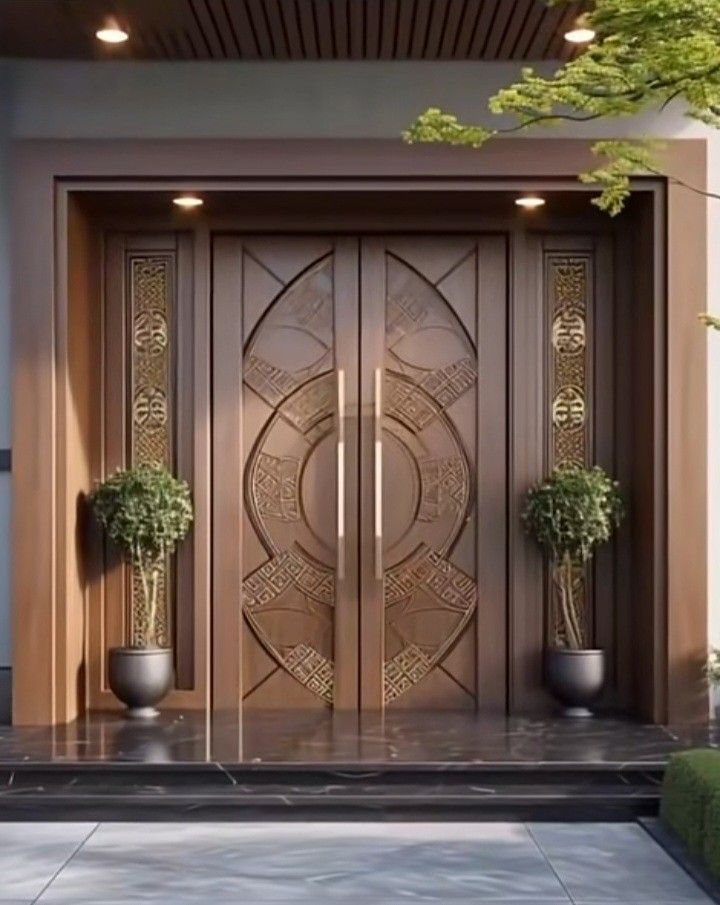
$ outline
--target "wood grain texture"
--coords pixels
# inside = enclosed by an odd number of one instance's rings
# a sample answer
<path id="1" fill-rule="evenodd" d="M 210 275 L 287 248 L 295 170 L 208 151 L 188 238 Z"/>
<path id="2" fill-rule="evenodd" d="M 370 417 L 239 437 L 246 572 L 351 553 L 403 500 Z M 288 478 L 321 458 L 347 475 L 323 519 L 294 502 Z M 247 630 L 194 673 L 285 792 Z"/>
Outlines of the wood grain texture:
<path id="1" fill-rule="evenodd" d="M 431 199 L 438 190 L 447 198 L 481 188 L 497 190 L 542 183 L 545 188 L 581 191 L 571 178 L 589 162 L 587 142 L 533 139 L 498 143 L 479 153 L 402 147 L 388 142 L 18 142 L 14 152 L 13 313 L 14 460 L 13 593 L 15 644 L 15 720 L 20 723 L 51 723 L 60 720 L 56 696 L 67 700 L 67 671 L 57 671 L 58 650 L 64 643 L 57 630 L 59 612 L 66 604 L 63 573 L 58 570 L 57 514 L 66 497 L 64 460 L 56 448 L 58 439 L 56 385 L 66 385 L 66 333 L 57 330 L 66 296 L 55 292 L 54 258 L 68 253 L 63 223 L 53 223 L 54 178 L 59 195 L 92 188 L 96 176 L 123 192 L 157 188 L 167 172 L 182 174 L 170 186 L 297 190 L 296 177 L 304 177 L 304 188 L 322 191 L 363 188 L 376 196 L 390 187 Z M 644 715 L 657 720 L 702 712 L 708 703 L 696 674 L 707 640 L 706 533 L 705 339 L 694 318 L 705 291 L 704 204 L 695 197 L 672 186 L 667 216 L 670 241 L 667 255 L 663 246 L 662 211 L 641 224 L 655 246 L 655 266 L 650 281 L 654 303 L 651 368 L 641 374 L 653 399 L 650 423 L 652 456 L 641 465 L 648 477 L 638 505 L 649 507 L 644 528 L 636 532 L 631 563 L 649 606 L 642 622 L 642 649 L 650 651 L 646 665 L 631 679 L 628 693 L 642 696 Z M 705 144 L 697 141 L 670 142 L 666 164 L 678 177 L 701 183 L 705 176 Z M 638 182 L 637 190 L 662 202 L 663 184 Z M 524 627 L 511 620 L 511 644 Z M 670 292 L 666 293 L 662 277 L 667 263 Z M 494 177 L 491 186 L 477 177 Z M 622 319 L 616 308 L 616 333 Z M 633 268 L 633 255 L 623 259 Z M 637 637 L 630 631 L 619 640 Z"/>
<path id="2" fill-rule="evenodd" d="M 667 717 L 671 720 L 707 718 L 707 692 L 700 677 L 707 650 L 707 389 L 707 338 L 697 326 L 697 311 L 704 310 L 707 293 L 707 246 L 704 240 L 708 201 L 702 195 L 685 190 L 671 179 L 668 187 L 667 210 L 667 271 L 660 256 L 655 255 L 654 278 L 659 298 L 665 297 L 664 279 L 667 272 L 666 313 L 667 361 L 659 344 L 664 319 L 660 310 L 656 317 L 656 358 L 653 375 L 655 386 L 667 384 L 667 461 L 659 459 L 656 480 L 667 469 L 667 519 L 658 519 L 656 547 L 666 541 L 669 554 L 667 560 Z M 681 163 L 683 180 L 701 190 L 706 187 L 707 171 L 706 145 L 700 142 L 689 147 L 681 162 L 668 151 L 667 171 L 675 173 Z M 661 425 L 665 399 L 656 400 L 656 419 Z M 659 244 L 660 224 L 655 224 L 655 249 Z M 657 596 L 664 596 L 662 586 L 656 589 Z M 658 680 L 665 674 L 660 665 Z"/>
<path id="3" fill-rule="evenodd" d="M 207 583 L 207 557 L 202 555 L 203 545 L 208 542 L 207 503 L 209 467 L 205 450 L 209 435 L 207 420 L 208 392 L 207 281 L 195 277 L 195 241 L 191 233 L 142 232 L 142 222 L 135 221 L 135 232 L 104 232 L 91 224 L 98 254 L 86 263 L 89 274 L 102 275 L 102 288 L 95 297 L 96 309 L 102 312 L 102 341 L 88 346 L 94 350 L 94 373 L 102 374 L 102 388 L 97 387 L 93 398 L 99 401 L 93 414 L 92 428 L 102 431 L 101 451 L 89 484 L 131 463 L 135 440 L 132 424 L 133 400 L 131 298 L 136 289 L 132 284 L 133 262 L 167 261 L 173 274 L 168 284 L 168 314 L 170 467 L 191 483 L 196 514 L 193 528 L 172 562 L 168 576 L 168 643 L 175 651 L 176 685 L 165 701 L 168 707 L 205 707 L 207 692 L 207 614 L 210 610 Z M 114 710 L 120 706 L 107 685 L 107 655 L 111 647 L 128 644 L 131 628 L 130 612 L 132 592 L 130 571 L 107 544 L 92 590 L 96 603 L 88 609 L 88 707 Z M 205 249 L 197 263 L 208 262 Z"/>

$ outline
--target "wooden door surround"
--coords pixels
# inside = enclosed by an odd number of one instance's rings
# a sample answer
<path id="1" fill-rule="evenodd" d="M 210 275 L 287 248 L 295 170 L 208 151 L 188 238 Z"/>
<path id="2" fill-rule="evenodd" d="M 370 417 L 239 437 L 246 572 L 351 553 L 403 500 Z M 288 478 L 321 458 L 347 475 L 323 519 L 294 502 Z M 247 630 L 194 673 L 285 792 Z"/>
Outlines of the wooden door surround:
<path id="1" fill-rule="evenodd" d="M 400 178 L 404 149 L 374 154 L 373 145 L 336 147 L 332 175 L 322 174 L 311 156 L 271 161 L 252 184 L 228 181 L 230 167 L 253 168 L 212 143 L 164 145 L 172 172 L 198 173 L 199 146 L 204 183 L 176 181 L 174 186 L 207 189 L 207 211 L 193 221 L 166 214 L 169 194 L 139 145 L 115 143 L 100 163 L 93 148 L 28 143 L 17 159 L 15 304 L 14 573 L 15 624 L 14 721 L 41 724 L 67 721 L 91 704 L 105 707 L 95 625 L 107 591 L 100 579 L 102 552 L 81 501 L 109 451 L 100 404 L 113 355 L 103 358 L 108 323 L 99 316 L 104 276 L 99 264 L 119 241 L 130 255 L 142 250 L 143 235 L 160 244 L 149 251 L 177 254 L 176 268 L 183 268 L 192 330 L 186 333 L 184 398 L 191 437 L 184 431 L 186 472 L 193 480 L 197 516 L 195 540 L 188 548 L 193 606 L 184 610 L 185 664 L 180 688 L 171 694 L 169 706 L 235 708 L 240 706 L 242 627 L 235 608 L 211 606 L 212 598 L 232 593 L 243 581 L 230 562 L 237 538 L 222 530 L 230 501 L 242 495 L 241 474 L 230 475 L 224 487 L 212 486 L 211 474 L 241 428 L 239 411 L 229 404 L 210 430 L 219 378 L 231 392 L 233 376 L 221 372 L 243 340 L 210 316 L 212 239 L 247 231 L 308 233 L 473 232 L 501 238 L 509 247 L 508 368 L 507 432 L 482 441 L 508 443 L 507 526 L 507 669 L 499 682 L 511 713 L 540 712 L 545 708 L 540 657 L 544 632 L 542 562 L 517 523 L 522 491 L 547 468 L 554 440 L 547 418 L 546 380 L 533 382 L 532 375 L 553 373 L 547 337 L 548 275 L 554 263 L 572 255 L 576 264 L 593 259 L 590 274 L 613 272 L 613 289 L 593 290 L 593 305 L 612 306 L 612 317 L 593 321 L 594 374 L 603 373 L 614 389 L 604 395 L 593 385 L 594 458 L 613 467 L 630 494 L 630 518 L 617 543 L 588 579 L 594 600 L 595 636 L 614 649 L 614 701 L 654 721 L 702 715 L 707 704 L 695 676 L 706 646 L 705 547 L 705 339 L 692 332 L 704 290 L 704 245 L 696 240 L 704 202 L 658 181 L 639 182 L 627 213 L 613 223 L 587 212 L 585 194 L 568 178 L 585 164 L 584 142 L 503 142 L 511 157 L 484 154 L 484 175 L 503 176 L 505 183 L 480 181 L 471 156 L 412 155 L 414 176 Z M 554 201 L 530 228 L 510 208 L 516 188 L 527 186 L 529 179 L 555 178 L 543 187 Z M 675 173 L 704 184 L 704 144 L 678 141 Z M 290 186 L 280 169 L 290 166 L 307 181 Z M 94 175 L 133 177 L 129 182 L 95 182 Z M 614 422 L 611 440 L 602 425 Z M 208 183 L 209 173 L 227 181 Z M 56 219 L 47 216 L 55 198 Z"/>

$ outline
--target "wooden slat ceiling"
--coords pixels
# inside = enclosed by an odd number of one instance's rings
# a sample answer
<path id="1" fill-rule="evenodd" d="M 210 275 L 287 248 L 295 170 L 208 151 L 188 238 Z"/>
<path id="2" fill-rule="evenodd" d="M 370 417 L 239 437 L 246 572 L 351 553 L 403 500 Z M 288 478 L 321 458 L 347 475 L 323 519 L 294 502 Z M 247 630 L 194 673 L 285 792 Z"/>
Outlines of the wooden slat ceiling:
<path id="1" fill-rule="evenodd" d="M 573 51 L 563 39 L 563 34 L 582 10 L 583 2 L 549 6 L 542 0 L 0 0 L 0 56 L 46 58 L 188 60 L 331 60 L 335 59 L 498 60 L 565 59 Z M 108 47 L 95 40 L 94 34 L 109 14 L 130 31 L 131 37 L 127 44 Z"/>

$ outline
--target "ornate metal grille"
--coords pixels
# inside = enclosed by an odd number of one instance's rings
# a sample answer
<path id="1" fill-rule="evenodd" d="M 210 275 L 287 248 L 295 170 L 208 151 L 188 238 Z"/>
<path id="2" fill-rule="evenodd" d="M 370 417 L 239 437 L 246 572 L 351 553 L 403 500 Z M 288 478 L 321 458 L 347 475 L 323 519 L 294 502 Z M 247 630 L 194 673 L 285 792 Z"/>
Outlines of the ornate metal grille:
<path id="1" fill-rule="evenodd" d="M 173 455 L 171 405 L 171 309 L 173 289 L 173 259 L 167 256 L 142 256 L 131 256 L 129 263 L 129 317 L 131 405 L 130 430 L 130 460 L 132 464 L 161 464 L 171 468 Z M 169 574 L 167 567 L 160 578 L 156 627 L 159 644 L 166 645 L 170 640 Z M 140 643 L 147 627 L 143 621 L 142 590 L 138 576 L 134 576 L 132 589 L 131 632 L 133 643 Z"/>
<path id="2" fill-rule="evenodd" d="M 546 256 L 546 276 L 548 320 L 549 324 L 550 446 L 549 454 L 551 467 L 570 465 L 586 466 L 591 464 L 591 446 L 589 400 L 591 355 L 589 325 L 591 321 L 592 287 L 591 271 L 592 259 L 589 255 L 573 255 L 552 253 Z M 589 624 L 588 577 L 587 568 L 578 568 L 575 579 L 576 592 L 585 629 Z M 563 636 L 557 615 L 551 606 L 550 629 L 557 639 Z"/>

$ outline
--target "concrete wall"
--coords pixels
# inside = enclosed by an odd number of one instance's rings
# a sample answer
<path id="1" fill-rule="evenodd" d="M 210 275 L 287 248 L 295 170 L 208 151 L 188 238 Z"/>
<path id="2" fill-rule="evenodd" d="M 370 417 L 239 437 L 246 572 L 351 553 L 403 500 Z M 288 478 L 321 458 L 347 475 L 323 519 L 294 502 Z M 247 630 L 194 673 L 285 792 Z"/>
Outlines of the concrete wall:
<path id="1" fill-rule="evenodd" d="M 18 138 L 97 138 L 132 137 L 151 138 L 292 137 L 393 138 L 427 105 L 440 105 L 470 119 L 483 119 L 486 98 L 518 73 L 516 64 L 375 62 L 371 63 L 126 63 L 0 62 L 0 446 L 9 445 L 8 320 L 8 234 L 6 158 L 7 143 Z M 720 466 L 720 424 L 720 336 L 711 336 L 710 449 L 710 638 L 720 645 L 720 559 L 711 552 L 720 549 Z M 609 136 L 654 134 L 670 138 L 712 134 L 710 169 L 715 190 L 720 192 L 720 137 L 690 122 L 675 108 L 658 117 L 627 123 L 602 123 L 543 133 L 549 136 Z M 0 666 L 9 662 L 10 646 L 8 631 L 8 475 L 0 476 Z M 720 254 L 710 255 L 710 299 L 697 301 L 699 310 L 705 307 L 720 313 Z M 710 204 L 710 248 L 720 250 L 720 201 Z"/>

